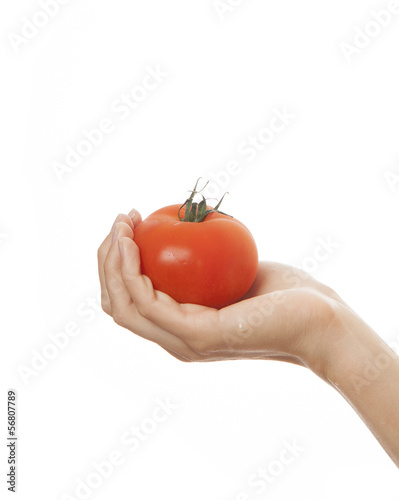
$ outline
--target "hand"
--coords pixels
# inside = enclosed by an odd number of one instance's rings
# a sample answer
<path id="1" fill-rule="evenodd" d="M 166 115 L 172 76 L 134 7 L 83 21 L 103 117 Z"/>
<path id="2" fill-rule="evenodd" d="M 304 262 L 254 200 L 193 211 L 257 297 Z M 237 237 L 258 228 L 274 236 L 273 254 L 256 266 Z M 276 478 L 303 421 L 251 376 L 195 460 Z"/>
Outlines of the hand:
<path id="1" fill-rule="evenodd" d="M 153 288 L 150 278 L 141 274 L 139 249 L 134 242 L 134 229 L 141 221 L 140 213 L 133 211 L 128 215 L 119 214 L 110 232 L 100 247 L 98 253 L 99 272 L 102 292 L 102 307 L 118 324 L 147 339 L 155 342 L 177 358 L 184 361 L 213 361 L 225 359 L 279 359 L 310 367 L 322 377 L 325 356 L 329 351 L 323 340 L 327 331 L 335 326 L 337 305 L 343 302 L 336 293 L 299 269 L 276 263 L 264 262 L 259 263 L 258 274 L 252 287 L 241 301 L 219 310 L 193 304 L 179 304 L 169 296 Z"/>
<path id="2" fill-rule="evenodd" d="M 242 300 L 219 310 L 193 304 L 180 304 L 166 294 L 154 289 L 149 278 L 141 274 L 139 249 L 134 241 L 134 229 L 141 221 L 140 213 L 133 211 L 128 215 L 118 215 L 110 233 L 97 251 L 102 294 L 102 307 L 118 324 L 145 338 L 158 344 L 181 361 L 212 361 L 230 359 L 278 359 L 308 367 L 338 391 L 354 408 L 399 468 L 399 357 L 381 339 L 335 292 L 299 269 L 271 262 L 260 262 L 254 284 Z"/>

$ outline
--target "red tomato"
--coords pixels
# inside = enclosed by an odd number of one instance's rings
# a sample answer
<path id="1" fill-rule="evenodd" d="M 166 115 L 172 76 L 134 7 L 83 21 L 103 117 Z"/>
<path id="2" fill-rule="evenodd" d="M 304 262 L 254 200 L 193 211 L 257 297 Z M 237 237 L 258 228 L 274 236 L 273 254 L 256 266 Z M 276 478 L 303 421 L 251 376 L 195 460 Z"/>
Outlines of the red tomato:
<path id="1" fill-rule="evenodd" d="M 135 228 L 134 239 L 140 250 L 142 273 L 150 278 L 155 289 L 166 293 L 181 303 L 194 303 L 216 308 L 221 308 L 237 301 L 249 290 L 257 274 L 258 256 L 255 242 L 249 230 L 238 220 L 220 212 L 209 212 L 202 222 L 192 222 L 179 218 L 180 205 L 172 205 L 160 209 L 150 215 Z M 186 203 L 180 212 L 184 216 L 190 207 Z M 203 201 L 203 209 L 212 210 Z"/>

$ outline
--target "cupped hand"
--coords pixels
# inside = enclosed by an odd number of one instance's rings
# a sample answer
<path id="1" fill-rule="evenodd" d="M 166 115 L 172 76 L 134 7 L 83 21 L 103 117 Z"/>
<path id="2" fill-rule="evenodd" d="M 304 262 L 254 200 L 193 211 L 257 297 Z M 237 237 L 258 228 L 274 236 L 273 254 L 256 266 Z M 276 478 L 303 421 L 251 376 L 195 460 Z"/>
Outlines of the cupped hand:
<path id="1" fill-rule="evenodd" d="M 299 269 L 274 262 L 260 262 L 256 278 L 250 290 L 240 301 L 219 310 L 195 304 L 180 304 L 164 293 L 154 289 L 149 278 L 141 274 L 139 249 L 134 241 L 134 230 L 141 221 L 141 215 L 133 210 L 127 215 L 121 214 L 116 219 L 109 235 L 105 238 L 98 251 L 98 261 L 102 295 L 102 307 L 114 320 L 117 324 L 145 338 L 158 344 L 175 357 L 183 361 L 212 361 L 230 359 L 279 359 L 309 367 L 322 377 L 323 367 L 336 326 L 338 306 L 344 304 L 335 292 Z"/>

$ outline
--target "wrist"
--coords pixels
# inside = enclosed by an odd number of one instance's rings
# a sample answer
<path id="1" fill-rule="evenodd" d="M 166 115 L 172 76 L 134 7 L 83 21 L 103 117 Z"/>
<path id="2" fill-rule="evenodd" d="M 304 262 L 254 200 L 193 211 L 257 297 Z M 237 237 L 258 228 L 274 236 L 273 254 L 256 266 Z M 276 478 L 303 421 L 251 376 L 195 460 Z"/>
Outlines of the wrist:
<path id="1" fill-rule="evenodd" d="M 324 337 L 327 342 L 324 342 L 322 362 L 319 368 L 321 378 L 338 390 L 352 393 L 356 395 L 368 390 L 374 381 L 378 379 L 382 380 L 393 359 L 396 355 L 368 324 L 364 322 L 353 310 L 343 303 L 336 303 L 334 319 L 330 323 L 327 333 Z"/>
<path id="2" fill-rule="evenodd" d="M 399 394 L 396 383 L 399 379 L 399 357 L 376 333 L 372 328 L 365 323 L 348 307 L 343 304 L 342 312 L 338 319 L 335 340 L 331 345 L 322 370 L 320 376 L 333 387 L 351 404 L 394 462 L 399 468 Z"/>

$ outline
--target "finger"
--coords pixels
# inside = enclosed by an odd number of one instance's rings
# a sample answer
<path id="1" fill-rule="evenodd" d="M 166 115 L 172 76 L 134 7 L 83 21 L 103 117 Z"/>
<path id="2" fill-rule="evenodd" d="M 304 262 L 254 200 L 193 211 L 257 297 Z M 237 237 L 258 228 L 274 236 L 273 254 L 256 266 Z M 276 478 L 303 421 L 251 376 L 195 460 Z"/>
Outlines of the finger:
<path id="1" fill-rule="evenodd" d="M 329 287 L 320 282 L 302 269 L 275 262 L 267 262 L 263 261 L 258 263 L 258 272 L 253 284 L 250 289 L 241 300 L 276 291 L 298 288 L 306 288 L 311 287 L 317 290 L 321 293 L 331 297 L 343 303 L 343 301 L 336 292 Z"/>
<path id="2" fill-rule="evenodd" d="M 320 294 L 310 289 L 302 288 L 271 292 L 255 298 L 245 300 L 219 310 L 192 304 L 179 304 L 171 297 L 154 289 L 149 278 L 141 274 L 140 267 L 139 250 L 136 244 L 128 238 L 120 238 L 119 243 L 121 254 L 121 270 L 122 278 L 140 315 L 162 328 L 175 334 L 197 353 L 207 356 L 225 355 L 231 357 L 274 355 L 282 355 L 299 356 L 307 331 L 314 323 L 313 316 L 320 313 Z"/>
<path id="3" fill-rule="evenodd" d="M 230 311 L 221 321 L 221 311 L 194 304 L 179 304 L 171 297 L 154 289 L 151 280 L 146 276 L 141 274 L 139 249 L 133 240 L 124 237 L 119 239 L 119 245 L 121 256 L 121 275 L 127 289 L 140 316 L 148 320 L 158 327 L 174 334 L 194 350 L 199 353 L 209 354 L 212 349 L 222 349 L 231 351 L 233 347 L 242 352 L 241 337 L 235 338 L 236 328 L 240 318 L 245 317 L 242 303 L 236 311 Z M 233 339 L 233 346 L 226 344 L 230 334 Z"/>
<path id="4" fill-rule="evenodd" d="M 243 299 L 252 297 L 271 292 L 293 288 L 298 288 L 302 286 L 308 286 L 312 277 L 300 269 L 279 263 L 275 262 L 267 262 L 263 261 L 258 263 L 258 271 L 253 284 L 250 289 L 245 295 Z"/>
<path id="5" fill-rule="evenodd" d="M 133 219 L 130 215 L 119 214 L 115 220 L 111 229 L 111 231 L 104 240 L 98 249 L 97 253 L 98 263 L 98 270 L 101 288 L 101 301 L 104 311 L 110 314 L 110 302 L 107 289 L 105 284 L 104 265 L 105 260 L 109 251 L 111 245 L 112 233 L 115 226 L 118 222 L 124 222 L 130 226 L 133 230 L 134 225 L 138 225 L 141 221 L 141 217 L 138 211 L 134 211 L 135 213 Z"/>
<path id="6" fill-rule="evenodd" d="M 117 247 L 117 239 L 122 236 L 132 242 L 133 232 L 122 222 L 117 222 L 112 233 L 111 244 L 104 266 L 105 281 L 108 295 L 110 300 L 110 313 L 113 317 L 116 323 L 151 341 L 155 342 L 172 354 L 181 359 L 192 361 L 197 359 L 198 355 L 181 340 L 172 333 L 167 331 L 143 317 L 139 314 L 130 294 L 123 281 L 121 276 L 120 259 L 120 253 Z"/>
<path id="7" fill-rule="evenodd" d="M 133 229 L 139 225 L 142 221 L 142 218 L 140 214 L 136 209 L 132 209 L 129 213 L 128 216 L 129 216 L 131 220 L 133 225 Z"/>
<path id="8" fill-rule="evenodd" d="M 105 283 L 106 288 L 109 300 L 109 303 L 112 316 L 117 316 L 122 315 L 124 311 L 132 302 L 130 295 L 124 284 L 121 274 L 120 265 L 120 254 L 118 246 L 118 238 L 121 237 L 133 238 L 133 231 L 130 226 L 124 222 L 117 222 L 111 234 L 111 240 L 109 250 L 103 266 Z"/>
<path id="9" fill-rule="evenodd" d="M 138 313 L 158 327 L 174 334 L 197 353 L 205 355 L 215 355 L 215 351 L 231 353 L 237 348 L 237 355 L 243 352 L 242 336 L 237 335 L 237 327 L 246 316 L 243 304 L 232 309 L 233 305 L 226 309 L 230 310 L 222 316 L 223 309 L 219 311 L 215 309 L 193 304 L 179 304 L 170 296 L 154 289 L 151 280 L 146 276 L 141 274 L 139 250 L 135 242 L 127 238 L 120 238 L 119 243 L 121 254 L 121 270 L 122 278 L 137 309 Z M 231 337 L 233 344 L 229 343 Z"/>
<path id="10" fill-rule="evenodd" d="M 190 340 L 198 334 L 198 330 L 196 326 L 197 317 L 203 314 L 208 316 L 208 327 L 218 310 L 203 306 L 191 304 L 180 304 L 168 295 L 154 289 L 151 280 L 146 276 L 141 274 L 139 249 L 133 240 L 125 237 L 119 238 L 119 245 L 121 256 L 121 274 L 125 285 L 140 315 L 164 329 L 176 335 L 184 341 Z"/>

